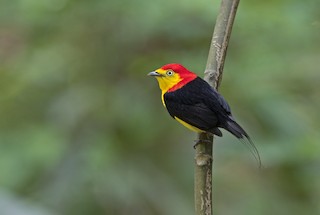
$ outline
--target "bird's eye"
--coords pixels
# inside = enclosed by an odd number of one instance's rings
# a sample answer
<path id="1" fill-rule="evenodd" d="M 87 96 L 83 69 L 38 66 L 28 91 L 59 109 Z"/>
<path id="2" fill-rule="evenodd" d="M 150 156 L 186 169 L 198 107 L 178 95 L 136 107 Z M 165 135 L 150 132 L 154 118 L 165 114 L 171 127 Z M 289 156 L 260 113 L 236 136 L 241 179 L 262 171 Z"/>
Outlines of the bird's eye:
<path id="1" fill-rule="evenodd" d="M 175 73 L 171 70 L 169 70 L 165 73 L 169 76 L 171 76 Z"/>

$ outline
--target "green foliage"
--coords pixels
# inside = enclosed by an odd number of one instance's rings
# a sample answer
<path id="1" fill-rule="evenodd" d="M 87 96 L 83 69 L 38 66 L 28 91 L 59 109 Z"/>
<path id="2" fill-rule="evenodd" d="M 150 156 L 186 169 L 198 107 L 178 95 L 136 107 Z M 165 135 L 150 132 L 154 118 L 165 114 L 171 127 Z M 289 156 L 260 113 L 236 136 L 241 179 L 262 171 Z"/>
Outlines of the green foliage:
<path id="1" fill-rule="evenodd" d="M 193 141 L 196 136 L 172 120 L 162 106 L 156 81 L 146 76 L 148 72 L 170 62 L 179 62 L 202 76 L 205 65 L 215 18 L 219 3 L 207 0 L 199 1 L 105 1 L 45 0 L 13 1 L 5 0 L 0 3 L 0 203 L 11 202 L 6 211 L 19 209 L 31 215 L 40 214 L 97 214 L 193 214 Z M 226 133 L 223 138 L 216 138 L 214 166 L 214 203 L 217 214 L 320 214 L 318 201 L 320 197 L 320 146 L 319 142 L 320 76 L 319 70 L 320 26 L 319 5 L 317 0 L 255 1 L 241 1 L 236 19 L 226 62 L 221 91 L 229 102 L 237 119 L 249 132 L 260 151 L 264 168 L 261 172 L 250 154 L 237 140 Z M 0 207 L 0 214 L 6 215 L 14 212 L 4 212 Z"/>

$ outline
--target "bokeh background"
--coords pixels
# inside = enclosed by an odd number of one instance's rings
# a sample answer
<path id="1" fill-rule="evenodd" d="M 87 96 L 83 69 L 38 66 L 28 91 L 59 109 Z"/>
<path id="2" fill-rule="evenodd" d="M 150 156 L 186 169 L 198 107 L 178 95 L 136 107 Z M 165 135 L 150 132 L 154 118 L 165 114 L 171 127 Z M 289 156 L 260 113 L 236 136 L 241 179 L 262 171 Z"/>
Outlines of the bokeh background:
<path id="1" fill-rule="evenodd" d="M 196 135 L 173 121 L 162 106 L 158 86 L 155 80 L 145 74 L 167 63 L 179 62 L 203 77 L 212 33 L 220 2 L 209 0 L 160 0 L 113 1 L 107 0 L 1 0 L 0 8 L 0 215 L 7 215 L 110 215 L 134 214 L 145 215 L 193 215 L 193 173 L 194 151 L 193 146 Z M 232 107 L 234 115 L 252 137 L 260 152 L 264 168 L 259 170 L 256 162 L 248 150 L 236 139 L 224 131 L 224 137 L 214 140 L 214 210 L 215 214 L 234 215 L 279 214 L 283 215 L 320 214 L 320 113 L 320 17 L 318 0 L 293 0 L 269 1 L 243 0 L 240 4 L 229 47 L 222 84 L 220 90 Z"/>

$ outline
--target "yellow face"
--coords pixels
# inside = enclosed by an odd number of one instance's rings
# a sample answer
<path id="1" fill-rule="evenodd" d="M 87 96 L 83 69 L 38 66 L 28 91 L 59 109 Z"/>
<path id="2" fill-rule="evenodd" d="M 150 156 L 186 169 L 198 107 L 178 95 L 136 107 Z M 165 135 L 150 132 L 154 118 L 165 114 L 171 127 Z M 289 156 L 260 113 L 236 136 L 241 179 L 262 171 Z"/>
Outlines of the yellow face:
<path id="1" fill-rule="evenodd" d="M 171 88 L 181 81 L 182 79 L 179 74 L 175 72 L 172 70 L 165 70 L 161 68 L 149 73 L 148 75 L 153 76 L 155 76 L 159 84 L 160 90 L 161 88 L 162 93 L 161 97 L 163 105 L 166 106 L 164 100 L 164 94 Z"/>
<path id="2" fill-rule="evenodd" d="M 160 68 L 148 74 L 154 76 L 155 76 L 159 84 L 159 86 L 163 94 L 182 80 L 179 74 L 174 72 L 173 70 L 165 70 Z"/>

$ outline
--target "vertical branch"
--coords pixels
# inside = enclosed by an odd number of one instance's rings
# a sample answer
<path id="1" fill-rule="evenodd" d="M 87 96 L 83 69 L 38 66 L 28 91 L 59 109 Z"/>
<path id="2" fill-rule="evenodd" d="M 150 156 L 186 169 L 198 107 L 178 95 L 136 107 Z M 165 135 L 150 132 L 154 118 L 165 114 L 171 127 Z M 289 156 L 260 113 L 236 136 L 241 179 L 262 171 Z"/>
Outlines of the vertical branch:
<path id="1" fill-rule="evenodd" d="M 196 215 L 212 215 L 212 165 L 213 143 L 213 136 L 209 134 L 205 133 L 200 133 L 198 137 L 200 142 L 196 145 L 195 154 L 195 168 L 194 172 L 195 176 L 194 182 L 195 208 Z"/>
<path id="2" fill-rule="evenodd" d="M 209 84 L 217 89 L 220 85 L 222 78 L 223 69 L 228 45 L 229 40 L 238 5 L 240 0 L 222 0 L 218 16 L 216 22 L 210 48 L 204 78 Z M 213 150 L 213 138 L 212 134 L 202 133 L 198 135 L 199 143 L 196 147 L 195 154 L 195 183 L 194 187 L 195 191 L 195 209 L 196 215 L 212 215 L 213 204 L 212 203 L 212 172 Z"/>
<path id="3" fill-rule="evenodd" d="M 205 73 L 205 80 L 211 85 L 217 89 L 220 85 L 222 78 L 224 64 L 228 46 L 230 36 L 238 5 L 240 0 L 222 0 L 219 12 L 215 26 L 208 57 Z"/>

